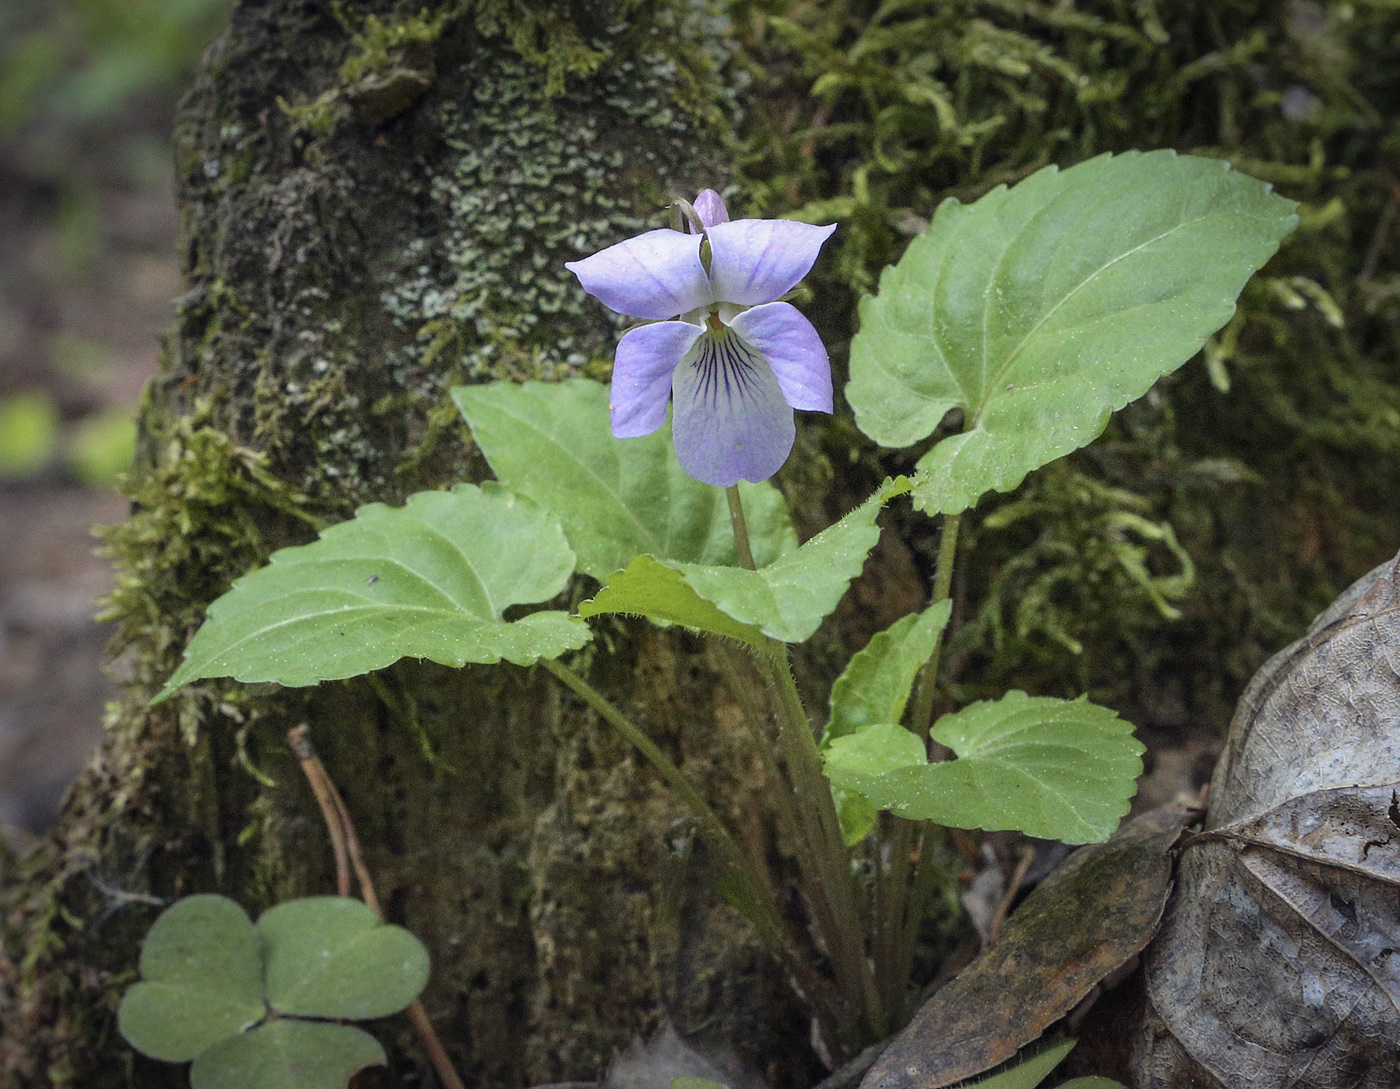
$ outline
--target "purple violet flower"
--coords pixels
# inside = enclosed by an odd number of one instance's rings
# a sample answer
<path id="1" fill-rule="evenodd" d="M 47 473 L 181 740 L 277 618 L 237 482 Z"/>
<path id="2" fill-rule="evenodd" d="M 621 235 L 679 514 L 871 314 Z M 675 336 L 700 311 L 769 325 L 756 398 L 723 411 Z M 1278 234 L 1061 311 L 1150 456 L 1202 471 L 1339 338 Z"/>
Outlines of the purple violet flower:
<path id="1" fill-rule="evenodd" d="M 628 330 L 617 345 L 611 397 L 612 431 L 620 439 L 651 434 L 664 423 L 668 399 L 674 401 L 673 442 L 683 471 L 698 480 L 722 487 L 770 478 L 788 458 L 796 434 L 792 409 L 832 412 L 833 394 L 828 356 L 812 324 L 792 304 L 776 301 L 804 278 L 834 228 L 784 220 L 731 220 L 716 191 L 707 189 L 693 203 L 701 234 L 655 229 L 564 266 L 576 274 L 584 290 L 618 313 L 654 322 Z"/>

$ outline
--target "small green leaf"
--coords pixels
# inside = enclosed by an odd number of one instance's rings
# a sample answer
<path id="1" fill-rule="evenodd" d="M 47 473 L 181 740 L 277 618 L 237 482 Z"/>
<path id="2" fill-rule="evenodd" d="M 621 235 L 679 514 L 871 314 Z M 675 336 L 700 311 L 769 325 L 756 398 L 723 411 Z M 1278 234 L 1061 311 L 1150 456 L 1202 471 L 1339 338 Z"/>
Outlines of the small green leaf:
<path id="1" fill-rule="evenodd" d="M 1061 172 L 1049 166 L 1010 189 L 997 188 L 970 206 L 944 201 L 927 232 L 912 243 L 899 263 L 883 272 L 878 294 L 860 302 L 861 330 L 852 343 L 848 397 L 862 431 L 884 446 L 908 446 L 930 436 L 951 409 L 964 410 L 964 431 L 937 444 L 921 461 L 914 501 L 923 510 L 956 514 L 988 490 L 1011 491 L 1030 471 L 1094 440 L 1113 411 L 1141 395 L 1161 376 L 1184 364 L 1230 317 L 1243 283 L 1271 256 L 1296 223 L 1295 205 L 1221 161 L 1158 152 L 1100 156 Z"/>
<path id="2" fill-rule="evenodd" d="M 736 621 L 702 598 L 686 583 L 681 573 L 649 556 L 637 556 L 627 568 L 614 574 L 594 598 L 579 605 L 579 615 L 585 618 L 610 613 L 638 615 L 724 636 L 757 647 L 763 644 L 762 633 L 754 626 Z"/>
<path id="3" fill-rule="evenodd" d="M 869 553 L 880 539 L 876 519 L 886 501 L 909 490 L 911 483 L 902 477 L 886 483 L 860 506 L 789 554 L 754 572 L 739 568 L 676 564 L 688 585 L 734 620 L 759 627 L 767 636 L 789 643 L 803 642 L 815 632 L 822 619 L 833 612 L 852 580 L 860 574 Z"/>
<path id="4" fill-rule="evenodd" d="M 368 673 L 408 655 L 458 667 L 467 662 L 528 664 L 582 646 L 590 636 L 587 628 L 560 612 L 545 610 L 508 623 L 501 615 L 510 606 L 547 600 L 564 589 L 575 562 L 557 522 L 530 502 L 492 484 L 482 488 L 462 484 L 449 492 L 416 493 L 401 509 L 373 503 L 360 509 L 352 520 L 328 528 L 315 543 L 277 551 L 268 565 L 236 581 L 232 589 L 211 605 L 206 620 L 158 700 L 199 678 L 231 675 L 242 681 L 274 681 L 293 687 Z"/>
<path id="5" fill-rule="evenodd" d="M 154 1058 L 172 1062 L 188 1061 L 210 1046 L 244 1030 L 266 1015 L 262 981 L 262 959 L 258 935 L 244 910 L 228 898 L 215 895 L 196 895 L 179 900 L 157 918 L 141 947 L 140 968 L 143 979 L 127 991 L 118 1010 L 118 1031 L 138 1050 Z"/>
<path id="6" fill-rule="evenodd" d="M 1121 1083 L 1112 1079 L 1094 1076 L 1073 1079 L 1060 1085 L 1059 1089 L 1128 1089 Z"/>
<path id="7" fill-rule="evenodd" d="M 294 1020 L 277 1020 L 220 1043 L 199 1054 L 190 1071 L 191 1089 L 344 1089 L 355 1074 L 370 1066 L 386 1064 L 383 1047 L 368 1033 L 350 1026 Z"/>
<path id="8" fill-rule="evenodd" d="M 562 383 L 529 382 L 522 385 L 505 382 L 454 388 L 451 393 L 499 481 L 557 515 L 578 558 L 579 570 L 602 581 L 642 553 L 664 560 L 718 565 L 735 563 L 733 536 L 724 492 L 684 475 L 672 450 L 670 423 L 648 436 L 619 440 L 611 435 L 607 386 L 578 377 Z M 740 484 L 755 560 L 764 565 L 796 547 L 796 537 L 780 493 L 769 484 Z"/>
<path id="9" fill-rule="evenodd" d="M 940 634 L 947 625 L 951 611 L 951 602 L 946 600 L 931 606 L 919 614 L 907 615 L 871 638 L 866 647 L 852 657 L 845 670 L 832 687 L 830 698 L 831 715 L 825 732 L 828 739 L 854 733 L 872 724 L 898 722 L 901 718 L 918 670 L 927 661 Z"/>
<path id="10" fill-rule="evenodd" d="M 999 700 L 976 703 L 938 720 L 931 736 L 957 753 L 956 760 L 927 765 L 918 738 L 887 723 L 832 742 L 827 755 L 827 773 L 837 788 L 858 790 L 876 807 L 910 819 L 931 820 L 947 826 L 1018 830 L 1030 835 L 1072 843 L 1096 842 L 1109 837 L 1128 808 L 1144 750 L 1131 733 L 1131 726 L 1110 710 L 1082 700 L 1066 701 L 1011 692 Z"/>
<path id="11" fill-rule="evenodd" d="M 579 608 L 581 617 L 607 613 L 633 613 L 724 635 L 761 647 L 761 634 L 790 643 L 804 641 L 836 606 L 850 582 L 860 572 L 880 533 L 874 522 L 885 501 L 908 491 L 911 484 L 902 477 L 886 484 L 857 509 L 795 550 L 756 571 L 664 561 L 646 555 L 610 579 L 602 592 Z M 677 572 L 678 577 L 662 573 L 661 568 Z"/>
<path id="12" fill-rule="evenodd" d="M 1077 1041 L 1073 1039 L 1066 1039 L 1042 1050 L 1037 1050 L 1033 1047 L 1025 1049 L 1015 1060 L 1008 1061 L 1016 1063 L 1001 1072 L 965 1084 L 970 1089 L 974 1086 L 978 1089 L 1034 1089 L 1052 1072 L 1074 1047 Z"/>
<path id="13" fill-rule="evenodd" d="M 384 924 L 364 902 L 344 897 L 324 896 L 287 901 L 270 909 L 259 918 L 257 928 L 264 942 L 266 965 L 266 991 L 269 1004 L 277 1013 L 318 1018 L 367 1019 L 387 1016 L 408 1006 L 424 988 L 429 974 L 429 957 L 421 942 L 402 927 Z"/>
<path id="14" fill-rule="evenodd" d="M 859 792 L 851 790 L 832 789 L 844 845 L 851 848 L 864 840 L 874 828 L 879 813 Z"/>

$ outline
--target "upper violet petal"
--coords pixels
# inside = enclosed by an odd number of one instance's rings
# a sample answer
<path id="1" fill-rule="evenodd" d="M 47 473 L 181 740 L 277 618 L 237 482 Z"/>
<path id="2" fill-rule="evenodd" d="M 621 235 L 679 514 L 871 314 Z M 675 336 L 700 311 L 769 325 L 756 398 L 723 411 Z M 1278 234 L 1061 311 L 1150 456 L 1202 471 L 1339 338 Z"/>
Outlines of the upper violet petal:
<path id="1" fill-rule="evenodd" d="M 611 309 L 625 315 L 653 320 L 666 319 L 711 303 L 713 295 L 700 258 L 700 238 L 665 228 L 651 231 L 616 244 L 586 258 L 565 264 L 578 278 L 585 291 L 595 296 Z"/>
<path id="2" fill-rule="evenodd" d="M 711 247 L 710 277 L 715 301 L 751 306 L 774 301 L 797 285 L 811 268 L 823 243 L 835 229 L 835 225 L 819 226 L 785 220 L 759 220 L 747 219 L 718 224 L 706 231 Z"/>
<path id="3" fill-rule="evenodd" d="M 672 373 L 702 333 L 703 327 L 679 321 L 668 321 L 632 329 L 623 336 L 617 346 L 610 397 L 610 407 L 613 435 L 619 438 L 633 438 L 653 433 L 664 422 L 672 384 Z"/>
<path id="4" fill-rule="evenodd" d="M 712 189 L 705 189 L 695 198 L 694 207 L 705 227 L 709 228 L 729 221 L 729 215 L 726 206 L 717 192 Z"/>
<path id="5" fill-rule="evenodd" d="M 735 316 L 728 325 L 744 340 L 764 356 L 774 373 L 787 403 L 793 408 L 830 413 L 833 409 L 833 386 L 828 354 L 817 332 L 808 319 L 789 303 L 775 302 L 753 307 Z"/>
<path id="6" fill-rule="evenodd" d="M 757 353 L 728 331 L 703 336 L 673 373 L 673 441 L 681 467 L 688 475 L 709 484 L 727 488 L 742 480 L 763 481 L 778 471 L 790 453 L 795 436 L 793 414 L 772 371 Z"/>

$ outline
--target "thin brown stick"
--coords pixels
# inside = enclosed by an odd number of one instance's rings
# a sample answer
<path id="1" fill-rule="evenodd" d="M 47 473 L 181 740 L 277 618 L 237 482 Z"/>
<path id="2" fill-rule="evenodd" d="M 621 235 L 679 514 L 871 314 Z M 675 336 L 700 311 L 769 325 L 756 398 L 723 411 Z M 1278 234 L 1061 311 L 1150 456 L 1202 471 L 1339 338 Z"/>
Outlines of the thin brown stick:
<path id="1" fill-rule="evenodd" d="M 353 869 L 359 884 L 362 899 L 382 922 L 384 914 L 372 882 L 349 811 L 310 741 L 308 727 L 303 723 L 289 732 L 289 741 L 320 805 L 335 851 L 339 895 L 346 896 L 349 890 L 349 870 Z M 415 999 L 406 1012 L 440 1080 L 447 1089 L 466 1089 L 446 1052 L 420 1000 Z"/>
<path id="2" fill-rule="evenodd" d="M 1034 858 L 1034 849 L 1028 845 L 1021 848 L 1017 864 L 1010 879 L 1006 890 L 988 927 L 986 944 L 991 945 L 1007 915 Z"/>
<path id="3" fill-rule="evenodd" d="M 343 826 L 332 798 L 326 787 L 328 777 L 321 762 L 309 740 L 309 727 L 304 723 L 289 731 L 288 740 L 306 777 L 321 810 L 331 841 L 336 867 L 337 894 L 344 897 L 350 894 L 350 876 L 349 859 L 343 831 Z"/>

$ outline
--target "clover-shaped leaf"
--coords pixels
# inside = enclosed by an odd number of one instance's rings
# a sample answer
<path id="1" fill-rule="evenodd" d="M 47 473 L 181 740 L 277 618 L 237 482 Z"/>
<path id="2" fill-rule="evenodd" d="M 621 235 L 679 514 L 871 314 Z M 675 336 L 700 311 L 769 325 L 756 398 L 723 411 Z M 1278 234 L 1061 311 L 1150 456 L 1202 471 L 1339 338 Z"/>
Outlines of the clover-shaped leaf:
<path id="1" fill-rule="evenodd" d="M 330 527 L 312 544 L 278 550 L 268 565 L 242 578 L 209 608 L 208 619 L 188 646 L 185 659 L 157 698 L 164 699 L 181 686 L 199 678 L 231 675 L 242 681 L 273 681 L 296 687 L 367 673 L 409 655 L 453 666 L 502 661 L 526 664 L 580 647 L 590 638 L 587 628 L 558 611 L 541 611 L 510 622 L 502 618 L 510 606 L 545 601 L 562 590 L 574 568 L 574 558 L 555 519 L 529 501 L 492 484 L 480 488 L 464 483 L 447 492 L 416 493 L 399 509 L 376 503 L 361 508 L 352 520 Z"/>
<path id="2" fill-rule="evenodd" d="M 344 1089 L 353 1075 L 370 1066 L 386 1063 L 383 1047 L 370 1035 L 352 1026 L 280 1018 L 249 1032 L 222 1041 L 199 1054 L 191 1069 L 191 1089 Z"/>
<path id="3" fill-rule="evenodd" d="M 265 1016 L 261 952 L 257 933 L 244 910 L 225 896 L 196 895 L 178 901 L 159 916 L 143 944 L 140 960 L 142 979 L 127 991 L 118 1010 L 119 1031 L 135 1048 L 154 1058 L 175 1062 L 189 1061 L 214 1043 L 241 1032 Z"/>
<path id="4" fill-rule="evenodd" d="M 909 446 L 931 435 L 951 409 L 962 409 L 965 430 L 939 443 L 921 459 L 914 503 L 928 512 L 959 513 L 988 490 L 1010 491 L 1030 471 L 1089 443 L 1103 430 L 1110 413 L 1145 393 L 1155 380 L 1185 363 L 1230 316 L 1243 283 L 1269 258 L 1297 222 L 1294 204 L 1220 161 L 1158 152 L 1100 156 L 1063 171 L 1048 166 L 1010 189 L 998 187 L 970 206 L 945 200 L 929 228 L 881 278 L 878 295 L 861 300 L 861 330 L 852 342 L 848 396 L 861 429 L 882 446 Z"/>
<path id="5" fill-rule="evenodd" d="M 619 440 L 610 435 L 608 387 L 579 377 L 562 383 L 530 382 L 519 385 L 505 381 L 452 389 L 453 397 L 499 481 L 557 515 L 578 558 L 579 570 L 602 581 L 641 553 L 669 561 L 719 565 L 734 563 L 735 549 L 726 499 L 720 490 L 685 475 L 673 452 L 669 422 L 650 435 Z M 797 541 L 781 495 L 770 483 L 740 483 L 756 562 L 764 565 L 796 547 Z"/>
<path id="6" fill-rule="evenodd" d="M 428 954 L 419 940 L 401 927 L 383 924 L 374 911 L 360 901 L 342 897 L 326 896 L 297 899 L 272 907 L 258 919 L 257 929 L 264 943 L 266 994 L 272 1009 L 281 1014 L 323 1018 L 368 1019 L 387 1016 L 408 1006 L 426 985 L 429 969 Z"/>

